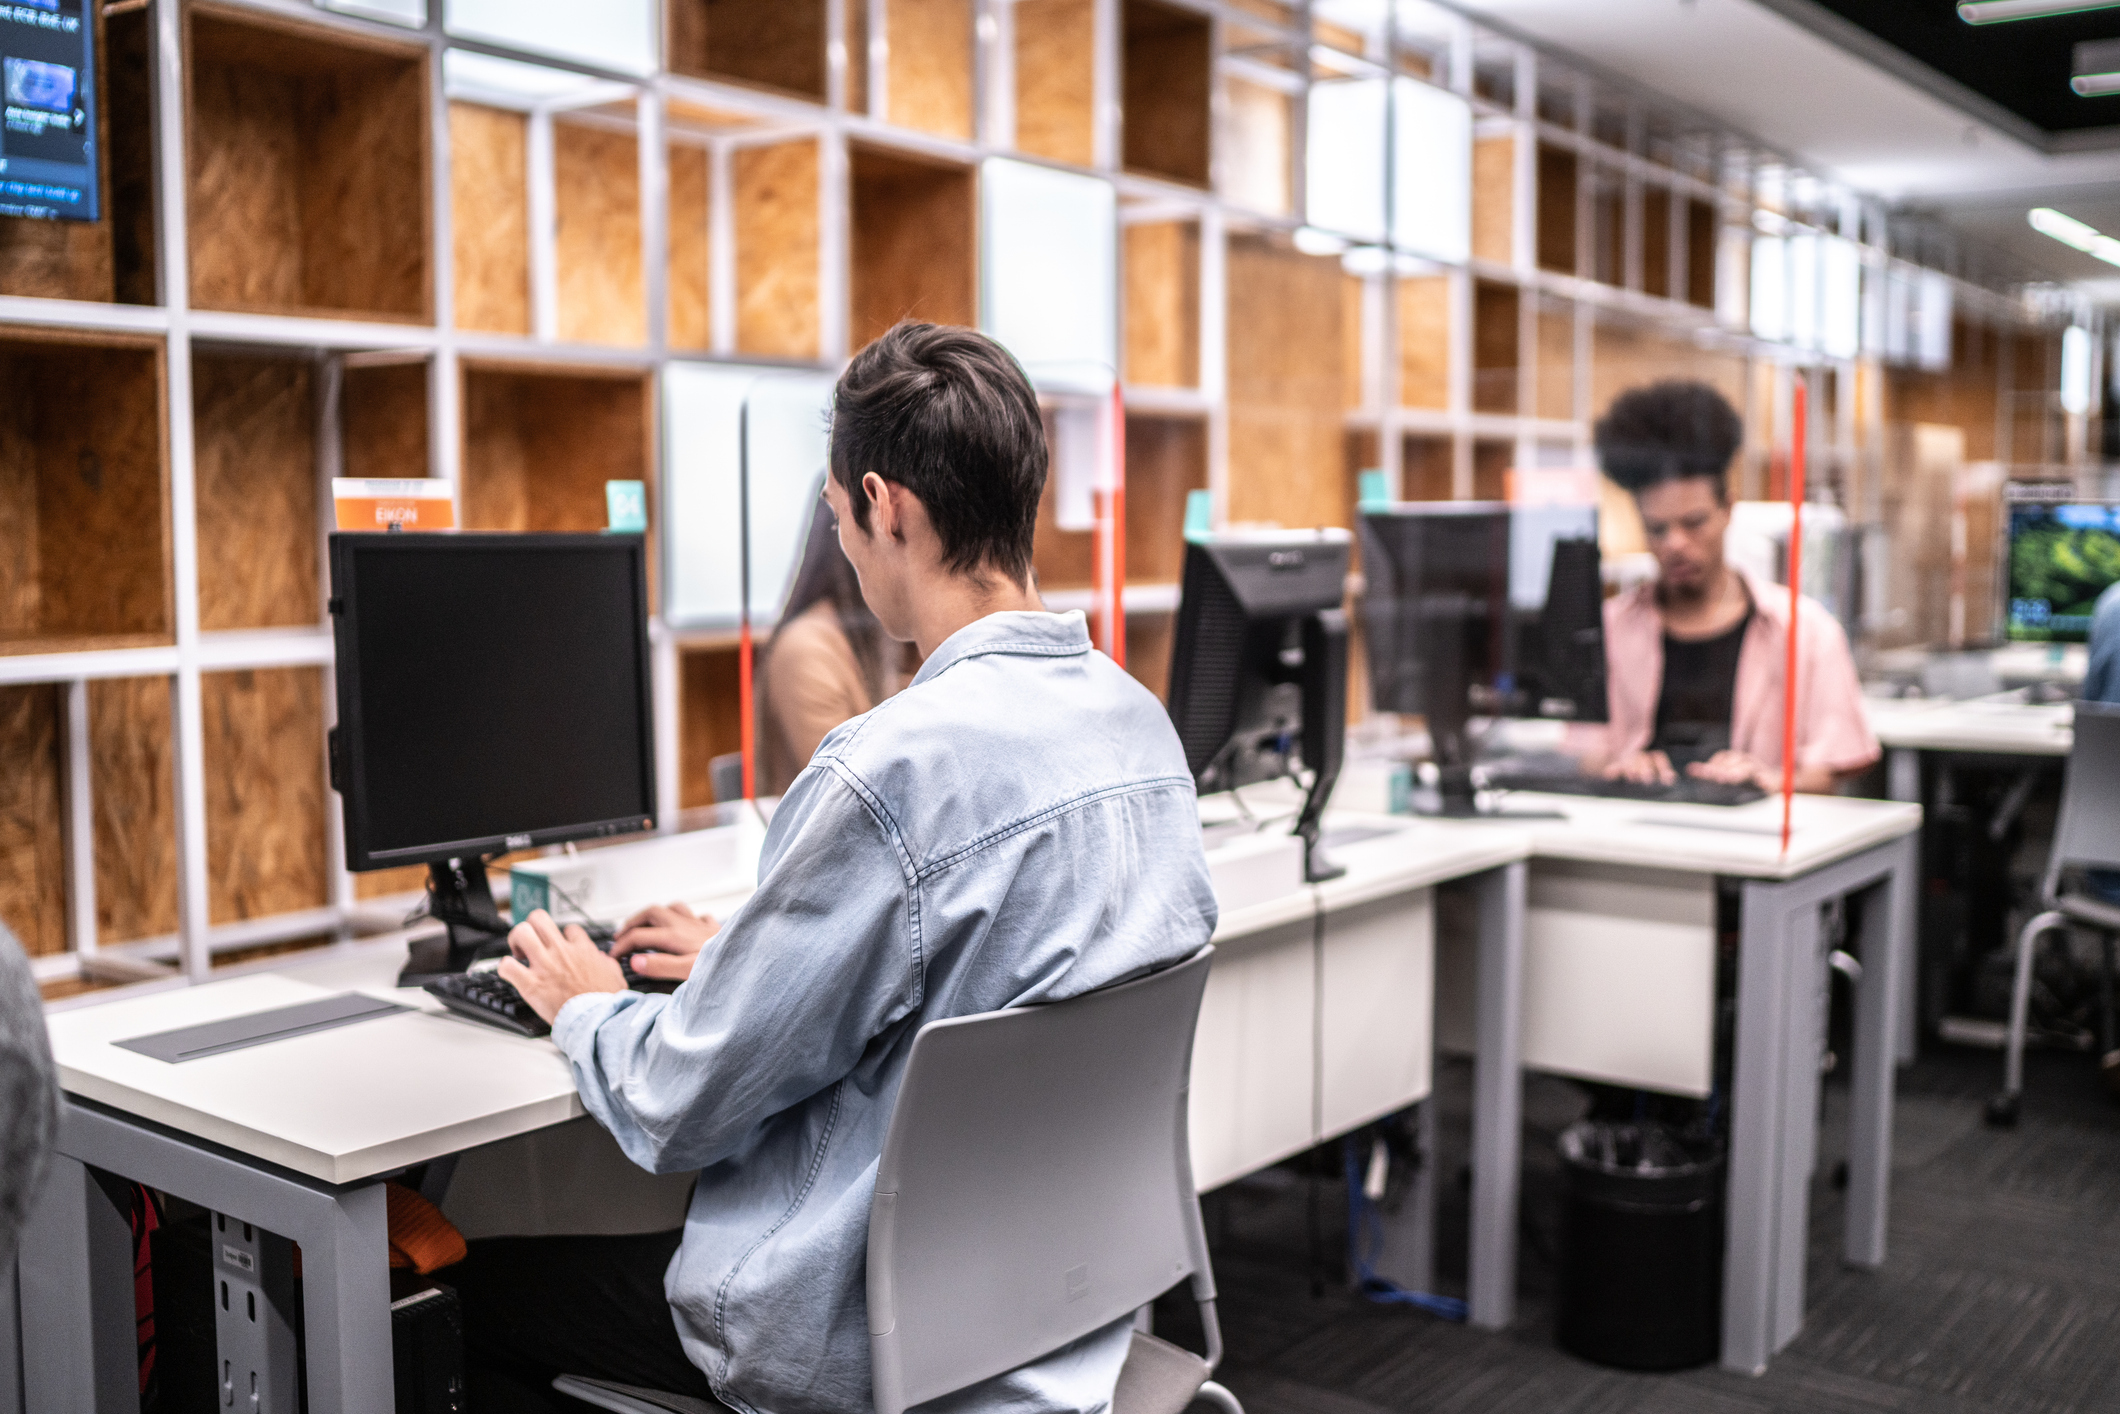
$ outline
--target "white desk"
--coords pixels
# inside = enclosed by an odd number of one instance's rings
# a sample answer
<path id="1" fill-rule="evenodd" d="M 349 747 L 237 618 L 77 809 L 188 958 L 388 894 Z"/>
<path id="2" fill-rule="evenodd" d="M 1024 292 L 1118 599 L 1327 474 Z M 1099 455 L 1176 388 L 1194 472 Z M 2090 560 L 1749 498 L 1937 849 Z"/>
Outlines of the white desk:
<path id="1" fill-rule="evenodd" d="M 1693 1085 L 1628 1073 L 1643 1034 L 1671 1031 L 1670 990 L 1648 990 L 1639 970 L 1597 965 L 1620 956 L 1607 946 L 1617 935 L 1689 960 L 1689 990 L 1713 981 L 1715 881 L 1735 879 L 1742 894 L 1731 1118 L 1722 1364 L 1733 1370 L 1758 1373 L 1802 1326 L 1810 1176 L 1815 1167 L 1826 964 L 1819 913 L 1823 903 L 1853 894 L 1873 895 L 1863 913 L 1844 1256 L 1852 1264 L 1875 1267 L 1884 1258 L 1899 998 L 1909 985 L 1919 806 L 1826 797 L 1797 797 L 1789 852 L 1780 851 L 1778 798 L 1736 808 L 1662 805 L 1518 793 L 1511 803 L 1559 811 L 1565 819 L 1521 822 L 1534 851 L 1525 933 L 1523 1047 L 1544 1069 L 1701 1094 L 1712 1049 L 1712 1018 L 1697 994 L 1676 1008 L 1693 1050 Z"/>

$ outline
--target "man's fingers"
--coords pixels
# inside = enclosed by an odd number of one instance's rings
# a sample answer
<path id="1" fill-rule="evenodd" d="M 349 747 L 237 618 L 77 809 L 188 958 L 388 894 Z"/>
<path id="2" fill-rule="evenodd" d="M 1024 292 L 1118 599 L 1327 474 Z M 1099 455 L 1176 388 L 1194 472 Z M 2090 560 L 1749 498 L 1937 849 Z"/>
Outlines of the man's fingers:
<path id="1" fill-rule="evenodd" d="M 501 979 L 520 990 L 532 978 L 529 969 L 513 957 L 502 960 L 495 972 Z"/>
<path id="2" fill-rule="evenodd" d="M 685 919 L 697 921 L 698 917 L 684 902 L 678 901 L 668 906 L 674 912 Z"/>
<path id="3" fill-rule="evenodd" d="M 614 941 L 612 952 L 613 957 L 620 957 L 651 949 L 670 951 L 675 949 L 678 944 L 677 936 L 668 928 L 647 926 L 630 929 Z"/>
<path id="4" fill-rule="evenodd" d="M 641 952 L 632 957 L 631 968 L 636 975 L 653 979 L 682 981 L 690 976 L 694 960 L 693 956 L 679 956 L 664 952 Z"/>

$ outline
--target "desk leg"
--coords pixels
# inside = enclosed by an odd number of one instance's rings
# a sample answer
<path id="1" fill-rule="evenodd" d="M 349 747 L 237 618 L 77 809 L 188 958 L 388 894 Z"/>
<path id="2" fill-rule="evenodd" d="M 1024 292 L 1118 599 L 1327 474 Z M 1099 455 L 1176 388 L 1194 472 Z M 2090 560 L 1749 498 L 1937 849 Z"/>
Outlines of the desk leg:
<path id="1" fill-rule="evenodd" d="M 16 1278 L 25 1297 L 20 1302 L 23 1405 L 33 1411 L 77 1411 L 81 1414 L 137 1414 L 139 1399 L 130 1225 L 85 1164 L 55 1152 L 41 1195 L 23 1228 Z"/>
<path id="2" fill-rule="evenodd" d="M 1522 1113 L 1521 1012 L 1527 865 L 1519 861 L 1485 873 L 1476 880 L 1479 902 L 1475 1072 L 1473 1106 L 1471 1224 L 1469 1274 L 1470 1324 L 1499 1331 L 1511 1323 L 1514 1313 Z"/>
<path id="3" fill-rule="evenodd" d="M 1913 990 L 1912 958 L 1917 894 L 1920 886 L 1917 836 L 1909 835 L 1895 843 L 1896 860 L 1885 880 L 1870 890 L 1863 913 L 1862 959 L 1865 973 L 1856 993 L 1856 1029 L 1851 1087 L 1850 1147 L 1844 1256 L 1853 1265 L 1874 1268 L 1885 1258 L 1895 1082 L 1891 1051 L 1892 1022 Z"/>
<path id="4" fill-rule="evenodd" d="M 30 1410 L 135 1414 L 138 1409 L 128 1223 L 101 1194 L 91 1168 L 137 1180 L 293 1241 L 302 1249 L 309 1410 L 337 1414 L 392 1414 L 394 1399 L 385 1199 L 381 1182 L 338 1188 L 273 1169 L 69 1098 L 63 1100 L 53 1178 L 24 1239 L 21 1267 L 24 1321 L 25 1372 Z"/>
<path id="5" fill-rule="evenodd" d="M 1773 1316 L 1770 1353 L 1782 1350 L 1801 1329 L 1805 1313 L 1810 1189 L 1816 1167 L 1828 986 L 1823 922 L 1819 903 L 1788 901 L 1783 930 L 1788 986 L 1780 1107 L 1779 1173 L 1774 1224 Z"/>
<path id="6" fill-rule="evenodd" d="M 1762 1374 L 1771 1355 L 1780 1206 L 1783 1089 L 1789 1037 L 1791 969 L 1783 886 L 1748 881 L 1743 887 L 1734 1072 L 1730 1108 L 1722 1356 L 1723 1368 L 1747 1374 Z"/>
<path id="7" fill-rule="evenodd" d="M 1915 929 L 1910 922 L 1903 935 L 1894 932 L 1895 945 L 1902 948 L 1901 965 L 1904 979 L 1897 1011 L 1895 1044 L 1898 1064 L 1911 1065 L 1918 1056 L 1919 1006 L 1918 988 L 1914 985 L 1917 939 Z M 1920 752 L 1898 747 L 1887 754 L 1887 793 L 1891 800 L 1916 803 L 1922 802 Z M 1909 889 L 1918 888 L 1918 875 L 1909 880 Z"/>

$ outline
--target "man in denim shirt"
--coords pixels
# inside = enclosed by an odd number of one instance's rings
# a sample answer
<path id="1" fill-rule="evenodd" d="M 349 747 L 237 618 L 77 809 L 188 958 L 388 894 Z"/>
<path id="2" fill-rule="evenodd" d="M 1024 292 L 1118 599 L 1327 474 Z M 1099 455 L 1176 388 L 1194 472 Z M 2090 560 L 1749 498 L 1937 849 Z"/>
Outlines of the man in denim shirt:
<path id="1" fill-rule="evenodd" d="M 495 1245 L 466 1263 L 464 1287 L 475 1408 L 536 1407 L 536 1384 L 563 1370 L 713 1397 L 754 1414 L 858 1414 L 872 1407 L 864 1278 L 868 1215 L 880 1151 L 915 1033 L 926 1021 L 1072 997 L 1180 961 L 1208 941 L 1216 916 L 1184 754 L 1160 703 L 1089 643 L 1081 615 L 1044 613 L 1029 571 L 1047 454 L 1034 393 L 1008 354 L 971 330 L 902 324 L 855 357 L 835 392 L 828 496 L 867 601 L 892 637 L 917 644 L 926 662 L 907 690 L 831 732 L 783 798 L 765 840 L 758 892 L 719 928 L 660 909 L 619 937 L 642 971 L 689 975 L 669 997 L 625 991 L 617 964 L 540 912 L 516 928 L 503 974 L 553 1026 L 586 1105 L 637 1163 L 657 1171 L 701 1169 L 682 1239 L 561 1239 Z M 1130 1336 L 1123 1321 L 1048 1358 L 934 1403 L 935 1410 L 1096 1411 L 1108 1405 Z"/>

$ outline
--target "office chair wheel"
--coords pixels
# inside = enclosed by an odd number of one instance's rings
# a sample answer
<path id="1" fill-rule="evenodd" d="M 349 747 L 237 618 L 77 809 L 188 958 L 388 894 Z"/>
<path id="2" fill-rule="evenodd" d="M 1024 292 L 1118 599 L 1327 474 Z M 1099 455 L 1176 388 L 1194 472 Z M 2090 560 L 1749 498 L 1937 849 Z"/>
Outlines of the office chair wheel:
<path id="1" fill-rule="evenodd" d="M 2003 1128 L 2015 1128 L 2019 1117 L 2020 1097 L 2016 1093 L 2004 1092 L 1993 1097 L 1988 1101 L 1985 1110 L 1985 1121 L 1990 1127 Z"/>

